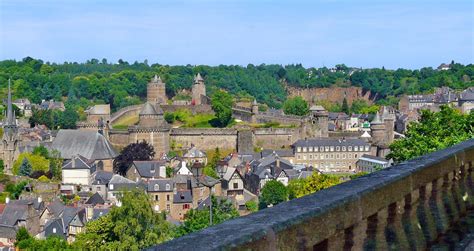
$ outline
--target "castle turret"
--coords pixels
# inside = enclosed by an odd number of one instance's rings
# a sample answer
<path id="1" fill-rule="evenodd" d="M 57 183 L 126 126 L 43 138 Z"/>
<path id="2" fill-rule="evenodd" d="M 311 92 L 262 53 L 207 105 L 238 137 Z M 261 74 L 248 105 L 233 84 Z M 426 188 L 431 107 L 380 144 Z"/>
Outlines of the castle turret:
<path id="1" fill-rule="evenodd" d="M 257 102 L 255 98 L 252 104 L 251 111 L 252 111 L 251 120 L 252 123 L 257 123 L 257 116 L 259 112 L 259 107 Z"/>
<path id="2" fill-rule="evenodd" d="M 195 105 L 199 105 L 203 104 L 203 99 L 206 95 L 206 89 L 205 85 L 204 80 L 200 74 L 201 73 L 199 73 L 195 76 L 194 81 L 192 88 L 192 104 Z"/>
<path id="3" fill-rule="evenodd" d="M 329 114 L 322 106 L 318 105 L 313 105 L 310 109 L 310 113 L 311 123 L 317 125 L 318 127 L 319 133 L 317 133 L 313 136 L 320 137 L 328 137 L 328 118 Z"/>
<path id="4" fill-rule="evenodd" d="M 167 100 L 166 91 L 166 85 L 161 79 L 159 76 L 155 75 L 153 79 L 148 83 L 147 88 L 147 101 L 153 104 L 166 104 Z"/>
<path id="5" fill-rule="evenodd" d="M 11 169 L 16 158 L 18 154 L 18 141 L 19 143 L 18 127 L 16 123 L 16 119 L 15 114 L 13 110 L 11 92 L 11 84 L 9 79 L 8 88 L 7 107 L 6 118 L 3 124 L 3 134 L 2 138 L 3 144 L 0 146 L 2 158 L 4 162 L 4 169 L 7 174 L 11 174 Z"/>
<path id="6" fill-rule="evenodd" d="M 375 149 L 382 148 L 386 148 L 385 141 L 385 125 L 379 113 L 380 112 L 377 112 L 370 126 L 371 130 L 372 144 L 377 148 Z M 377 156 L 378 154 L 378 149 L 377 151 Z"/>
<path id="7" fill-rule="evenodd" d="M 393 111 L 394 110 L 390 111 L 388 107 L 384 106 L 383 105 L 382 118 L 382 119 L 385 125 L 385 137 L 384 144 L 387 146 L 391 144 L 394 140 L 394 135 L 395 119 L 395 115 Z"/>

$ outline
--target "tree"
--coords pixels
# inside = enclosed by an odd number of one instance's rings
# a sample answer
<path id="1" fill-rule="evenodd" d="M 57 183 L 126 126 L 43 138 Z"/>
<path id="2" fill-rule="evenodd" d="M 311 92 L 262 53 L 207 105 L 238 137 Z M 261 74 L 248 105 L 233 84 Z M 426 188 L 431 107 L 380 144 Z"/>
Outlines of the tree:
<path id="1" fill-rule="evenodd" d="M 33 154 L 41 156 L 45 158 L 46 159 L 50 158 L 49 157 L 49 153 L 46 147 L 45 147 L 41 145 L 36 147 L 35 147 L 32 152 Z"/>
<path id="2" fill-rule="evenodd" d="M 32 238 L 32 236 L 31 236 L 26 228 L 22 226 L 22 227 L 19 228 L 17 234 L 16 232 L 16 237 L 15 246 L 19 246 L 17 245 L 22 241 Z"/>
<path id="3" fill-rule="evenodd" d="M 217 168 L 217 166 L 222 157 L 221 156 L 220 150 L 219 147 L 216 147 L 213 155 L 209 165 L 213 168 Z"/>
<path id="4" fill-rule="evenodd" d="M 203 174 L 213 178 L 218 179 L 220 178 L 216 171 L 212 166 L 208 165 L 206 166 L 205 166 L 203 170 Z"/>
<path id="5" fill-rule="evenodd" d="M 404 138 L 393 142 L 390 146 L 391 153 L 386 158 L 392 158 L 396 161 L 402 161 L 407 160 L 448 147 L 474 137 L 474 111 L 467 115 L 461 114 L 460 112 L 448 106 L 441 106 L 440 112 L 431 112 L 427 110 L 422 110 L 421 117 L 418 122 L 414 122 L 410 123 Z"/>
<path id="6" fill-rule="evenodd" d="M 32 167 L 27 158 L 23 158 L 23 160 L 20 166 L 20 168 L 18 174 L 22 176 L 28 176 L 30 175 L 32 171 Z"/>
<path id="7" fill-rule="evenodd" d="M 169 112 L 165 112 L 164 117 L 165 121 L 171 124 L 175 121 L 175 117 L 173 113 Z"/>
<path id="8" fill-rule="evenodd" d="M 222 90 L 217 90 L 213 95 L 211 99 L 211 105 L 213 110 L 214 110 L 216 118 L 217 126 L 222 127 L 226 127 L 232 120 L 232 111 L 233 101 L 232 96 L 228 93 Z"/>
<path id="9" fill-rule="evenodd" d="M 308 103 L 299 96 L 295 96 L 297 97 L 287 99 L 284 103 L 283 106 L 283 110 L 286 114 L 303 116 L 308 114 L 309 112 L 309 108 Z"/>
<path id="10" fill-rule="evenodd" d="M 151 160 L 155 156 L 155 152 L 153 146 L 144 141 L 137 143 L 133 143 L 125 147 L 121 152 L 119 156 L 115 159 L 113 164 L 115 172 L 124 175 L 134 160 L 135 161 L 140 161 Z"/>
<path id="11" fill-rule="evenodd" d="M 250 200 L 245 203 L 246 209 L 251 212 L 255 212 L 258 211 L 258 203 L 254 200 Z"/>
<path id="12" fill-rule="evenodd" d="M 347 100 L 344 96 L 344 98 L 342 104 L 342 112 L 347 113 L 345 114 L 350 114 L 350 112 Z"/>
<path id="13" fill-rule="evenodd" d="M 177 237 L 197 231 L 209 227 L 210 220 L 209 207 L 205 207 L 207 208 L 200 210 L 192 209 L 186 214 L 184 223 L 176 229 L 175 233 L 175 237 Z M 218 198 L 211 196 L 212 201 L 213 223 L 214 225 L 219 224 L 227 220 L 238 217 L 239 215 L 238 211 L 236 210 L 231 201 L 224 198 Z"/>
<path id="14" fill-rule="evenodd" d="M 77 244 L 74 244 L 82 249 L 95 249 L 99 248 L 112 249 L 123 249 L 132 250 L 143 249 L 171 239 L 172 235 L 172 225 L 166 221 L 165 214 L 158 214 L 153 211 L 151 202 L 149 196 L 141 190 L 137 189 L 125 191 L 118 197 L 121 202 L 121 207 L 113 207 L 107 215 L 103 216 L 96 220 L 87 223 L 85 232 L 80 234 L 76 238 Z"/>
<path id="15" fill-rule="evenodd" d="M 3 159 L 0 159 L 0 174 L 3 174 L 4 170 L 4 163 Z"/>
<path id="16" fill-rule="evenodd" d="M 276 180 L 271 180 L 267 182 L 266 182 L 261 191 L 260 200 L 260 208 L 265 208 L 271 205 L 276 205 L 280 203 L 288 200 L 288 191 L 286 187 L 280 182 Z"/>
<path id="17" fill-rule="evenodd" d="M 20 167 L 23 163 L 24 159 L 27 159 L 28 162 L 31 166 L 31 171 L 40 171 L 47 172 L 49 169 L 49 164 L 50 166 L 49 160 L 39 155 L 28 153 L 24 152 L 26 153 L 21 153 L 18 157 L 18 158 L 14 163 L 12 169 L 13 174 L 19 174 L 20 168 Z"/>
<path id="18" fill-rule="evenodd" d="M 49 155 L 49 162 L 50 160 L 49 170 L 51 174 L 53 179 L 57 180 L 61 180 L 62 172 L 61 173 L 62 168 L 63 160 L 60 156 L 61 156 L 60 152 L 56 150 L 52 150 L 50 154 Z"/>
<path id="19" fill-rule="evenodd" d="M 298 179 L 290 181 L 288 185 L 289 194 L 291 199 L 297 198 L 316 192 L 320 190 L 325 189 L 338 184 L 341 182 L 339 177 L 330 175 L 322 174 L 315 172 L 311 176 L 304 179 Z"/>

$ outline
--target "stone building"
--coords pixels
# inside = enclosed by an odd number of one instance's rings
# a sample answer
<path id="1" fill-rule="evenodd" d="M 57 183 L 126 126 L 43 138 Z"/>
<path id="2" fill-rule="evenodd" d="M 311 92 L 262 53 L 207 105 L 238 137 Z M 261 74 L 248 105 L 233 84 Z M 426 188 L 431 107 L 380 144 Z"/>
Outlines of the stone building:
<path id="1" fill-rule="evenodd" d="M 17 158 L 19 154 L 19 148 L 20 138 L 18 132 L 18 126 L 16 122 L 15 114 L 13 110 L 11 92 L 10 81 L 9 79 L 8 90 L 7 107 L 6 118 L 3 124 L 3 130 L 2 143 L 0 146 L 0 154 L 1 158 L 4 162 L 4 169 L 5 173 L 10 174 L 14 163 Z"/>
<path id="2" fill-rule="evenodd" d="M 324 172 L 352 172 L 356 171 L 356 161 L 364 154 L 370 154 L 371 150 L 370 144 L 361 139 L 343 139 L 320 138 L 309 139 L 299 140 L 292 145 L 295 153 L 295 160 L 296 164 L 303 164 L 307 166 L 312 166 Z"/>
<path id="3" fill-rule="evenodd" d="M 165 211 L 170 214 L 173 203 L 174 189 L 174 184 L 173 180 L 169 179 L 158 179 L 156 180 L 150 180 L 147 187 L 147 192 L 152 199 L 153 208 L 156 212 L 160 212 Z"/>
<path id="4" fill-rule="evenodd" d="M 195 77 L 194 79 L 194 83 L 192 87 L 192 104 L 195 105 L 199 105 L 203 104 L 206 99 L 206 88 L 204 82 L 204 80 L 200 74 L 199 72 Z"/>
<path id="5" fill-rule="evenodd" d="M 149 102 L 147 102 L 142 109 L 139 114 L 139 121 L 138 125 L 131 126 L 128 128 L 129 138 L 129 144 L 138 142 L 145 141 L 153 146 L 156 154 L 155 156 L 160 156 L 169 152 L 169 141 L 170 127 L 164 119 L 163 111 L 159 105 L 154 106 Z"/>
<path id="6" fill-rule="evenodd" d="M 148 83 L 147 88 L 147 102 L 151 103 L 152 104 L 166 104 L 167 100 L 166 91 L 165 86 L 166 88 L 166 84 L 161 80 L 161 78 L 156 75 L 155 75 L 153 79 Z"/>

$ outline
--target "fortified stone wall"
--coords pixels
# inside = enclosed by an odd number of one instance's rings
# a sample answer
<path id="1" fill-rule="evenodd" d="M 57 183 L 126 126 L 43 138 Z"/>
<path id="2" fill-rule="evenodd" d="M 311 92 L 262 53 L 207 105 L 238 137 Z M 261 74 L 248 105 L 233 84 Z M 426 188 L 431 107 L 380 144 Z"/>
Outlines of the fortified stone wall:
<path id="1" fill-rule="evenodd" d="M 169 144 L 170 140 L 169 131 L 159 131 L 152 128 L 149 129 L 145 128 L 140 128 L 138 129 L 132 129 L 134 130 L 129 129 L 129 144 L 145 141 L 150 144 L 154 147 L 155 154 L 155 158 L 159 157 L 166 153 L 168 153 L 170 149 Z"/>
<path id="2" fill-rule="evenodd" d="M 120 118 L 128 116 L 138 116 L 144 105 L 145 104 L 142 104 L 138 105 L 128 106 L 121 109 L 111 115 L 110 122 L 111 125 L 114 125 L 116 121 L 118 121 Z"/>
<path id="3" fill-rule="evenodd" d="M 214 111 L 213 111 L 211 106 L 210 105 L 202 104 L 200 105 L 161 105 L 161 109 L 162 108 L 164 112 L 174 112 L 180 109 L 185 109 L 190 110 L 192 114 L 206 113 L 210 114 L 214 114 Z"/>
<path id="4" fill-rule="evenodd" d="M 300 130 L 297 128 L 263 128 L 261 129 L 256 129 L 253 131 L 254 137 L 254 143 L 259 147 L 268 148 L 272 149 L 273 148 L 277 148 L 288 147 L 296 141 L 302 138 Z"/>
<path id="5" fill-rule="evenodd" d="M 438 250 L 459 250 L 455 247 L 464 239 L 472 240 L 469 229 L 474 208 L 474 138 L 455 146 L 411 160 L 291 201 L 282 203 L 246 216 L 240 217 L 170 241 L 149 249 L 166 250 L 183 250 L 191 245 L 212 250 L 343 250 L 431 250 L 437 242 L 445 246 Z"/>
<path id="6" fill-rule="evenodd" d="M 298 116 L 284 115 L 280 115 L 276 116 L 265 114 L 258 114 L 256 117 L 258 123 L 277 122 L 281 124 L 292 125 L 290 124 L 297 125 L 297 126 L 303 121 L 303 117 Z"/>
<path id="7" fill-rule="evenodd" d="M 121 149 L 123 148 L 129 144 L 129 132 L 126 130 L 110 130 L 108 136 L 110 138 L 108 138 L 112 145 L 117 149 Z"/>
<path id="8" fill-rule="evenodd" d="M 175 128 L 171 129 L 170 136 L 170 140 L 171 144 L 178 144 L 184 147 L 190 147 L 193 143 L 198 149 L 208 150 L 212 150 L 218 147 L 221 149 L 237 149 L 237 130 L 233 129 L 225 128 L 204 128 L 200 129 L 190 128 Z"/>
<path id="9" fill-rule="evenodd" d="M 370 91 L 364 92 L 361 87 L 342 87 L 320 88 L 301 88 L 288 86 L 286 87 L 289 97 L 300 96 L 309 103 L 312 104 L 319 100 L 326 100 L 331 102 L 335 102 L 342 103 L 345 96 L 350 106 L 354 100 L 361 99 L 365 100 L 369 103 L 371 103 L 375 100 L 372 96 Z"/>

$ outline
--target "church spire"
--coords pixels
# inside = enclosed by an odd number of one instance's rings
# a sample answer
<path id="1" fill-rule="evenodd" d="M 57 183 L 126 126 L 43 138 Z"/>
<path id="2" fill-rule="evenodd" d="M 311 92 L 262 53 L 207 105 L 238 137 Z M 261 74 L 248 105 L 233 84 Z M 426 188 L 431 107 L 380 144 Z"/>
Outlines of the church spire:
<path id="1" fill-rule="evenodd" d="M 15 119 L 13 111 L 12 103 L 11 92 L 11 80 L 9 79 L 8 87 L 8 91 L 7 108 L 7 121 L 6 121 L 8 125 L 12 125 L 15 123 Z"/>

